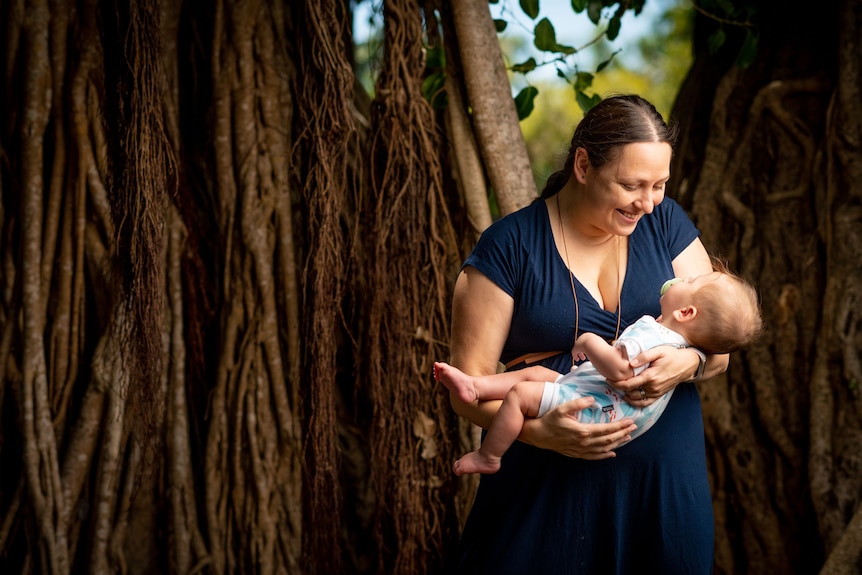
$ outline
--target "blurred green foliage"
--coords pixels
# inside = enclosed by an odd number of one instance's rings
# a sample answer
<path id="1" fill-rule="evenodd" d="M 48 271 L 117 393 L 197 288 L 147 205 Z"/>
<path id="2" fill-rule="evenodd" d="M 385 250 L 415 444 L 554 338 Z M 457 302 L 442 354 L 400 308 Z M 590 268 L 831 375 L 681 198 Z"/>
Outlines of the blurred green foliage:
<path id="1" fill-rule="evenodd" d="M 559 167 L 567 150 L 573 130 L 583 113 L 603 97 L 615 93 L 637 93 L 652 101 L 663 116 L 669 117 L 679 88 L 691 64 L 693 23 L 696 7 L 728 0 L 700 0 L 700 5 L 687 0 L 569 0 L 571 10 L 556 10 L 552 18 L 540 16 L 542 9 L 559 0 L 492 0 L 494 20 L 506 62 L 515 101 L 538 189 L 542 188 L 547 177 Z M 355 46 L 355 69 L 362 84 L 371 95 L 382 48 L 382 2 L 378 0 L 354 0 L 353 5 L 366 39 Z M 429 47 L 426 56 L 427 73 L 423 87 L 424 96 L 436 108 L 446 107 L 446 100 L 443 88 L 445 65 L 440 47 Z M 576 30 L 589 37 L 581 47 L 560 41 L 561 33 Z M 624 14 L 644 19 L 642 11 L 647 3 L 659 10 L 652 10 L 650 19 L 635 27 Z"/>
<path id="2" fill-rule="evenodd" d="M 661 3 L 663 9 L 645 26 L 636 27 L 649 32 L 635 37 L 626 35 L 639 30 L 623 25 L 618 37 L 612 42 L 605 36 L 580 51 L 581 62 L 575 62 L 571 70 L 561 70 L 562 62 L 555 62 L 556 75 L 534 73 L 541 67 L 537 65 L 523 74 L 514 66 L 510 68 L 510 81 L 516 94 L 532 88 L 533 105 L 529 116 L 522 117 L 521 125 L 537 186 L 541 191 L 548 176 L 559 168 L 567 151 L 574 128 L 583 116 L 583 112 L 604 97 L 615 93 L 637 93 L 652 101 L 665 118 L 669 118 L 679 88 L 692 63 L 692 38 L 695 10 L 689 0 L 648 0 Z M 507 57 L 520 61 L 526 54 L 533 58 L 529 39 L 525 34 L 501 36 L 501 46 Z M 569 26 L 592 26 L 591 22 L 574 12 L 571 17 L 554 23 L 557 29 Z"/>

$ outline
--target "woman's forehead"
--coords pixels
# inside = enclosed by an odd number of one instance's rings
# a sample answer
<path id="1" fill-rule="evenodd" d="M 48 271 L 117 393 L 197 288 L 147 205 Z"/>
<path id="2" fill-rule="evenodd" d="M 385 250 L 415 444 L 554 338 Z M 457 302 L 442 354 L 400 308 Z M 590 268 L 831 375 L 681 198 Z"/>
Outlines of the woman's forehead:
<path id="1" fill-rule="evenodd" d="M 642 142 L 623 145 L 614 159 L 610 162 L 615 172 L 621 175 L 628 175 L 647 174 L 652 177 L 656 175 L 665 176 L 669 175 L 672 150 L 669 144 L 661 142 Z"/>

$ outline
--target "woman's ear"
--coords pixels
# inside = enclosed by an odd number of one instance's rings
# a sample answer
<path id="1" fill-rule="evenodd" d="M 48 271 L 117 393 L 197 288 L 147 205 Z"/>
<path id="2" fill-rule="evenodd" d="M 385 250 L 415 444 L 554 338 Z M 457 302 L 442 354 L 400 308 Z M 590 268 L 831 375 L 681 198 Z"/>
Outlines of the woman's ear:
<path id="1" fill-rule="evenodd" d="M 576 149 L 574 162 L 573 164 L 573 168 L 575 179 L 580 183 L 584 183 L 586 180 L 586 174 L 590 164 L 588 154 L 585 148 L 580 147 Z"/>
<path id="2" fill-rule="evenodd" d="M 674 320 L 681 323 L 693 320 L 697 314 L 697 308 L 690 305 L 674 310 L 673 313 Z"/>

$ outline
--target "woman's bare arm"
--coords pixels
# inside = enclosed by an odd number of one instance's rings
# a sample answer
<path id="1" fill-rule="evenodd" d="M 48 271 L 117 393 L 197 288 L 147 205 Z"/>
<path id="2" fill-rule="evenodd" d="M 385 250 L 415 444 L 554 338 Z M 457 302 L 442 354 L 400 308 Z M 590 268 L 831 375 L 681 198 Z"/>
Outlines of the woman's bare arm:
<path id="1" fill-rule="evenodd" d="M 453 298 L 452 327 L 449 363 L 465 373 L 476 376 L 491 375 L 498 371 L 499 358 L 509 331 L 514 307 L 514 300 L 484 275 L 473 268 L 467 267 L 460 273 L 455 286 Z M 453 408 L 457 413 L 486 429 L 499 406 L 499 401 L 464 403 L 452 396 L 451 401 Z"/>

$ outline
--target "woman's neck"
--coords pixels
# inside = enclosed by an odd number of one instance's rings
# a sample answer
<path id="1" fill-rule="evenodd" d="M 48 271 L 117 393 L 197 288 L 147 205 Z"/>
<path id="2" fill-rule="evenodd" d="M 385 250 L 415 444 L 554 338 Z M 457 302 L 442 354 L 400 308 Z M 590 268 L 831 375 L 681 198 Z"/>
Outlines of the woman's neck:
<path id="1" fill-rule="evenodd" d="M 558 202 L 547 202 L 555 207 L 559 207 L 560 213 L 556 216 L 562 221 L 564 230 L 570 241 L 583 248 L 598 247 L 603 246 L 618 236 L 600 230 L 592 225 L 590 218 L 591 214 L 590 207 L 582 203 L 584 197 L 582 185 L 577 183 L 573 177 L 558 193 Z"/>

